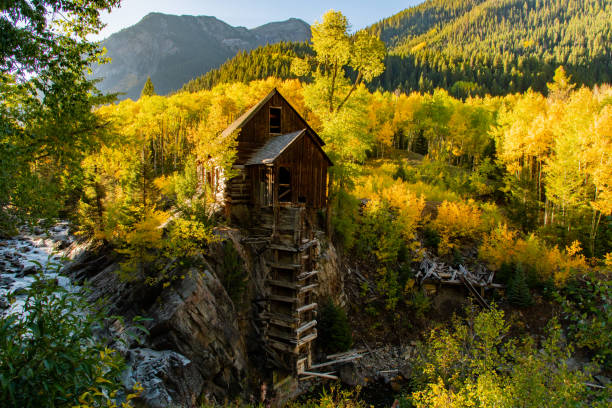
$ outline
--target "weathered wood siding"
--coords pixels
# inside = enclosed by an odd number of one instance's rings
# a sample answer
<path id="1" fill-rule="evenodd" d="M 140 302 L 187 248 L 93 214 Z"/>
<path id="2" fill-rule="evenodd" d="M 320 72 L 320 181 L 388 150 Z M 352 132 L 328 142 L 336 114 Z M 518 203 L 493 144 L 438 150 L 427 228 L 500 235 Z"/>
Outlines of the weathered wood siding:
<path id="1" fill-rule="evenodd" d="M 290 169 L 292 190 L 291 195 L 291 203 L 297 203 L 302 202 L 313 208 L 322 208 L 326 206 L 327 172 L 329 163 L 314 138 L 310 131 L 308 131 L 282 153 L 275 162 L 275 175 L 277 178 L 280 167 L 286 167 Z"/>
<path id="2" fill-rule="evenodd" d="M 281 130 L 280 134 L 284 134 L 303 129 L 308 128 L 307 124 L 277 92 L 248 122 L 244 124 L 238 137 L 236 164 L 243 165 L 250 156 L 260 148 L 272 137 L 269 132 L 269 107 L 281 107 Z"/>

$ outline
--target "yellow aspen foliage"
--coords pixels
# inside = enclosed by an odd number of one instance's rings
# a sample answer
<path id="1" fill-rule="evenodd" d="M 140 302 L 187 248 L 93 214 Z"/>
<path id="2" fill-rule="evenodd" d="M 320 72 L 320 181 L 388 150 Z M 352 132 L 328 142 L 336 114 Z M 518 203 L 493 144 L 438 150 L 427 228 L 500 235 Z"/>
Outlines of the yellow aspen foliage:
<path id="1" fill-rule="evenodd" d="M 420 225 L 422 212 L 425 206 L 425 199 L 421 196 L 417 196 L 413 191 L 407 191 L 405 183 L 401 182 L 400 180 L 396 180 L 391 186 L 382 190 L 379 196 L 389 204 L 390 208 L 397 211 L 397 222 L 400 224 L 403 238 L 408 241 L 414 240 L 417 227 Z"/>
<path id="2" fill-rule="evenodd" d="M 137 279 L 143 277 L 145 264 L 156 259 L 157 255 L 155 251 L 161 249 L 163 245 L 162 237 L 163 227 L 170 215 L 166 212 L 154 210 L 147 210 L 141 221 L 137 222 L 130 231 L 127 232 L 124 237 L 125 247 L 119 250 L 119 252 L 128 256 L 128 260 L 122 264 L 120 277 L 126 281 L 132 281 Z"/>
<path id="3" fill-rule="evenodd" d="M 441 255 L 448 255 L 453 249 L 458 248 L 463 240 L 475 240 L 479 238 L 482 231 L 481 211 L 472 199 L 466 202 L 454 202 L 444 201 L 438 209 L 438 215 L 431 225 L 438 233 L 440 237 L 440 241 L 437 252 Z"/>
<path id="4" fill-rule="evenodd" d="M 573 272 L 587 269 L 586 259 L 581 253 L 582 249 L 578 241 L 573 242 L 571 246 L 566 247 L 565 251 L 560 250 L 557 246 L 549 247 L 539 238 L 532 234 L 525 239 L 519 236 L 517 232 L 510 230 L 506 224 L 501 224 L 483 238 L 483 242 L 479 249 L 479 258 L 485 261 L 492 270 L 499 270 L 503 263 L 527 265 L 536 272 L 538 279 L 542 280 L 553 279 L 555 283 L 561 284 L 571 277 Z"/>

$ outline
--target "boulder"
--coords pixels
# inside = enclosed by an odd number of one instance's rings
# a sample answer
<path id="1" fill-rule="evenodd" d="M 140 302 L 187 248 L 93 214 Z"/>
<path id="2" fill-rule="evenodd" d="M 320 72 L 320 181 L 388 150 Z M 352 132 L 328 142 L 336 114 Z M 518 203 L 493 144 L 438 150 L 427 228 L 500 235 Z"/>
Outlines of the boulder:
<path id="1" fill-rule="evenodd" d="M 136 401 L 150 408 L 164 408 L 174 406 L 178 406 L 186 408 L 197 407 L 197 400 L 201 393 L 204 382 L 200 374 L 193 363 L 184 356 L 173 351 L 159 351 L 143 348 L 129 350 L 127 361 L 127 368 L 124 374 L 124 386 L 129 390 L 138 382 L 144 389 Z"/>
<path id="2" fill-rule="evenodd" d="M 27 265 L 22 268 L 20 272 L 15 276 L 20 277 L 28 276 L 36 274 L 37 270 L 37 267 L 34 265 Z"/>
<path id="3" fill-rule="evenodd" d="M 14 282 L 14 279 L 13 279 L 9 277 L 0 277 L 0 288 L 5 289 L 9 289 L 11 284 Z"/>
<path id="4" fill-rule="evenodd" d="M 10 307 L 10 303 L 5 299 L 4 298 L 0 298 L 0 310 L 4 310 L 9 308 Z"/>

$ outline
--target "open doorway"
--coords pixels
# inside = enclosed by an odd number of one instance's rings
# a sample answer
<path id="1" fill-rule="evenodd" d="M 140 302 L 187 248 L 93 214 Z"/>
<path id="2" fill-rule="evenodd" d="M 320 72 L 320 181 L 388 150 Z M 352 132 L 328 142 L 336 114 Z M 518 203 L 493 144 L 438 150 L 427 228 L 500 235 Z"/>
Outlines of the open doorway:
<path id="1" fill-rule="evenodd" d="M 280 167 L 278 174 L 278 202 L 291 202 L 292 196 L 291 198 L 292 192 L 291 179 L 291 175 L 290 168 L 286 167 Z"/>

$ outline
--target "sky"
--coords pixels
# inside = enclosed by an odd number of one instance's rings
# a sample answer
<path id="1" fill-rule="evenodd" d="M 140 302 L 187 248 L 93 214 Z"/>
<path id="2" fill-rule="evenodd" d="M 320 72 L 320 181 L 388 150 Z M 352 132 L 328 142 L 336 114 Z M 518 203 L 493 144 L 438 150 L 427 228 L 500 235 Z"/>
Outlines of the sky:
<path id="1" fill-rule="evenodd" d="M 362 1 L 352 0 L 337 1 L 313 0 L 298 1 L 292 0 L 225 0 L 221 1 L 201 0 L 122 0 L 120 8 L 114 10 L 109 14 L 104 12 L 102 19 L 107 25 L 100 34 L 92 39 L 101 40 L 122 29 L 135 24 L 150 12 L 161 12 L 167 14 L 207 15 L 216 17 L 233 26 L 241 26 L 252 28 L 274 21 L 281 21 L 293 17 L 299 18 L 311 24 L 320 19 L 324 12 L 330 9 L 340 10 L 347 17 L 354 31 L 365 27 L 423 1 L 424 0 L 368 0 Z"/>

